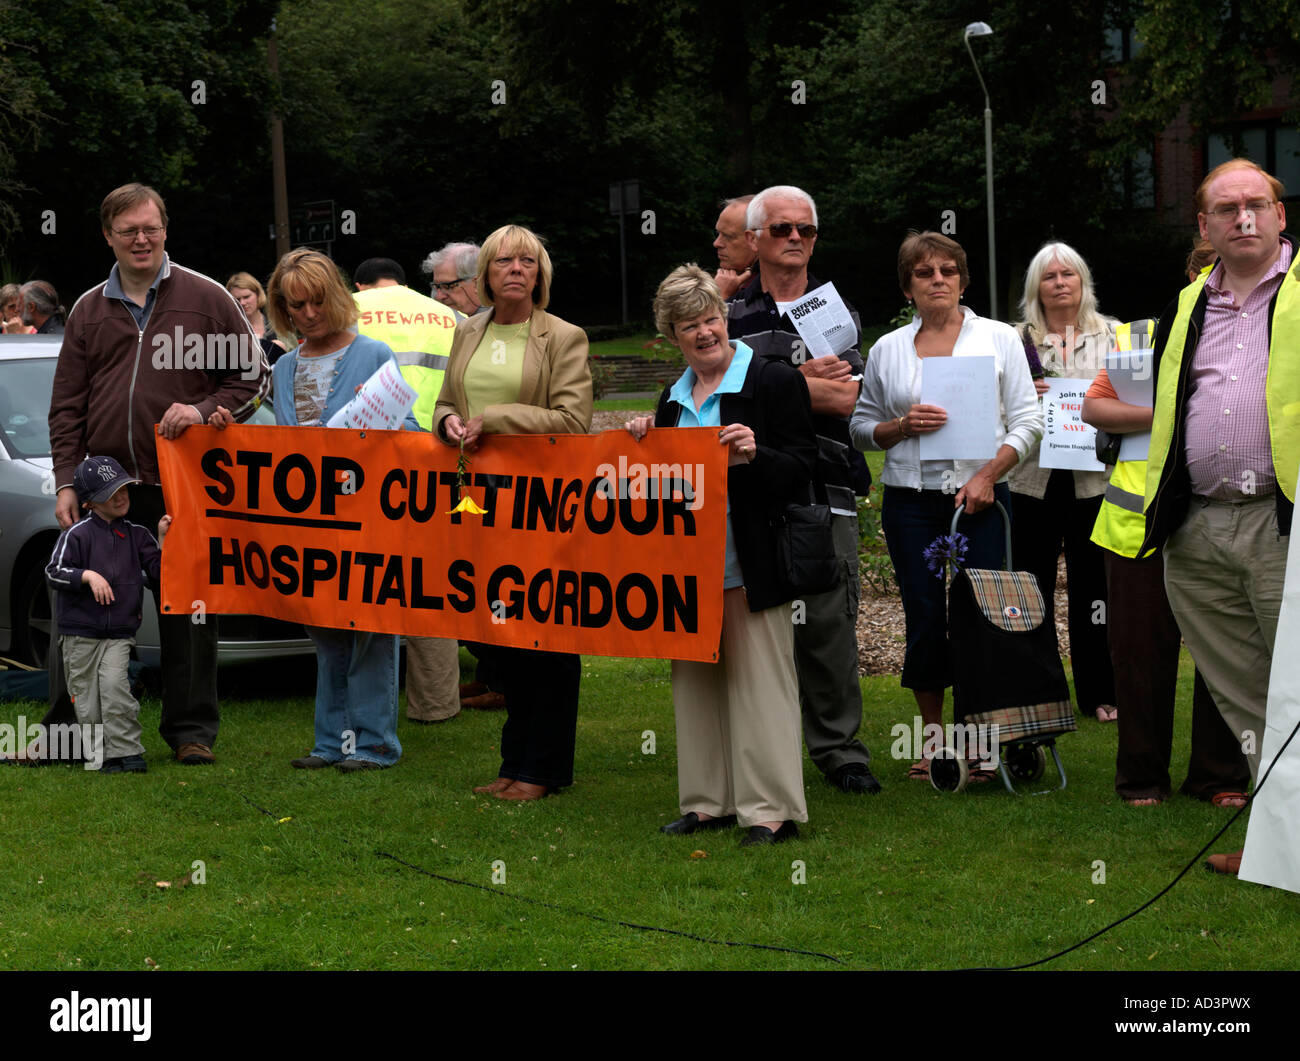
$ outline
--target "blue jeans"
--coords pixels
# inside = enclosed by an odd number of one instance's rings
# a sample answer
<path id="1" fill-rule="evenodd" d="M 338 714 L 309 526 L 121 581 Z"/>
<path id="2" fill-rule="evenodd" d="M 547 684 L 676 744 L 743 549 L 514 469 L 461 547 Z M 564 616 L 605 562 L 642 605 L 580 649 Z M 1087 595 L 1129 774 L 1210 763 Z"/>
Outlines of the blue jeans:
<path id="1" fill-rule="evenodd" d="M 314 755 L 333 763 L 351 757 L 390 766 L 400 760 L 402 750 L 396 732 L 398 717 L 398 639 L 395 635 L 366 633 L 305 626 L 317 650 L 317 683 Z"/>
<path id="2" fill-rule="evenodd" d="M 952 665 L 947 626 L 946 581 L 929 570 L 923 552 L 939 536 L 949 534 L 955 507 L 953 493 L 885 486 L 882 525 L 903 602 L 906 626 L 906 647 L 901 687 L 926 691 L 941 691 L 952 684 Z M 972 516 L 963 515 L 956 530 L 969 539 L 964 567 L 1000 569 L 1004 564 L 1005 538 L 1002 516 L 994 506 Z M 1010 492 L 1005 482 L 995 485 L 994 496 L 1010 512 Z"/>

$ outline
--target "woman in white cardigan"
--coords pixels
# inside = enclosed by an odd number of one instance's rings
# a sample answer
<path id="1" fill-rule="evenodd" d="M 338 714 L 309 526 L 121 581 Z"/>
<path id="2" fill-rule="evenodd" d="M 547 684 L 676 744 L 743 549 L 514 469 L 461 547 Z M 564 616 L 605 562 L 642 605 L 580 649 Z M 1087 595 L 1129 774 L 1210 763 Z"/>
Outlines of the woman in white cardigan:
<path id="1" fill-rule="evenodd" d="M 968 540 L 963 566 L 997 568 L 1004 563 L 1004 538 L 1001 517 L 992 506 L 995 499 L 1010 507 L 1006 475 L 1043 434 L 1043 420 L 1020 340 L 1008 325 L 979 317 L 959 303 L 969 281 L 965 251 L 955 241 L 934 232 L 912 232 L 900 247 L 898 266 L 899 285 L 916 310 L 915 320 L 880 339 L 869 352 L 858 402 L 849 427 L 859 449 L 887 450 L 882 477 L 884 492 L 882 523 L 905 609 L 906 649 L 901 685 L 912 690 L 923 725 L 942 724 L 945 689 L 953 682 L 947 631 L 944 580 L 927 566 L 926 549 L 948 531 L 956 508 L 966 506 L 957 530 Z M 926 357 L 993 356 L 1000 402 L 1000 439 L 995 455 L 989 460 L 921 460 L 918 436 L 938 430 L 948 419 L 944 408 L 920 402 L 921 366 Z M 923 754 L 908 773 L 911 778 L 928 779 L 930 762 Z"/>

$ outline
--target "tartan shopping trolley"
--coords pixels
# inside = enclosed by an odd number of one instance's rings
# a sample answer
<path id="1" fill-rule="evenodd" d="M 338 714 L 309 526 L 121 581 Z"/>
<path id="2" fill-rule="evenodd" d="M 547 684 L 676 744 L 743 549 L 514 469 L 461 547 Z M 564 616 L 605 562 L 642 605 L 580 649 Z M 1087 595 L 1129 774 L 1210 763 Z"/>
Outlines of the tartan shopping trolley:
<path id="1" fill-rule="evenodd" d="M 959 568 L 949 584 L 949 635 L 952 651 L 955 728 L 931 763 L 931 783 L 941 791 L 962 791 L 969 781 L 969 739 L 975 735 L 977 747 L 992 754 L 1006 790 L 1018 794 L 1011 781 L 1035 782 L 1043 775 L 1049 748 L 1061 782 L 1057 787 L 1033 793 L 1040 794 L 1066 788 L 1066 777 L 1056 745 L 1056 736 L 1078 729 L 1069 690 L 1058 652 L 1052 611 L 1046 606 L 1033 573 L 1012 570 L 1010 517 L 1000 502 L 995 503 L 1004 523 L 1006 570 Z M 954 536 L 964 505 L 955 513 L 949 534 Z"/>

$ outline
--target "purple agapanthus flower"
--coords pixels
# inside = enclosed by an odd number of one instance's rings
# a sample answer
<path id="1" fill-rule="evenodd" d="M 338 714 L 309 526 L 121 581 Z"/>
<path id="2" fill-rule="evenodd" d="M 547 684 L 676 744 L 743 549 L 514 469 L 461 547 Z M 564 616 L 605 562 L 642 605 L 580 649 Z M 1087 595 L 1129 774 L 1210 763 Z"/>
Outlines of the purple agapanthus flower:
<path id="1" fill-rule="evenodd" d="M 1031 375 L 1031 379 L 1042 379 L 1045 375 L 1045 371 L 1035 346 L 1030 342 L 1026 342 L 1024 345 L 1026 357 Z"/>
<path id="2" fill-rule="evenodd" d="M 968 549 L 968 540 L 965 535 L 958 533 L 947 535 L 939 535 L 924 551 L 924 556 L 928 569 L 938 578 L 943 579 L 948 564 L 951 564 L 954 570 L 960 568 L 966 557 Z"/>
<path id="3" fill-rule="evenodd" d="M 1026 358 L 1032 379 L 1036 380 L 1058 375 L 1055 371 L 1045 369 L 1038 353 L 1036 345 L 1029 336 L 1027 326 L 1021 330 L 1021 335 Z"/>

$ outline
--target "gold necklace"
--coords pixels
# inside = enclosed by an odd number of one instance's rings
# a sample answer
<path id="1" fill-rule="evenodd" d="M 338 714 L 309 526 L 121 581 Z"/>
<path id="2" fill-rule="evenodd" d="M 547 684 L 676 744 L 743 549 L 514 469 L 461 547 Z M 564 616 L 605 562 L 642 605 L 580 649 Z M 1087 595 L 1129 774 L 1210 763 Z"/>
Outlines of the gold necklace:
<path id="1" fill-rule="evenodd" d="M 513 334 L 503 338 L 498 330 L 495 335 L 499 341 L 510 343 L 518 339 L 523 332 L 529 325 L 531 321 L 531 315 L 517 326 Z M 495 330 L 502 329 L 509 326 L 498 324 L 493 322 L 491 327 Z"/>

